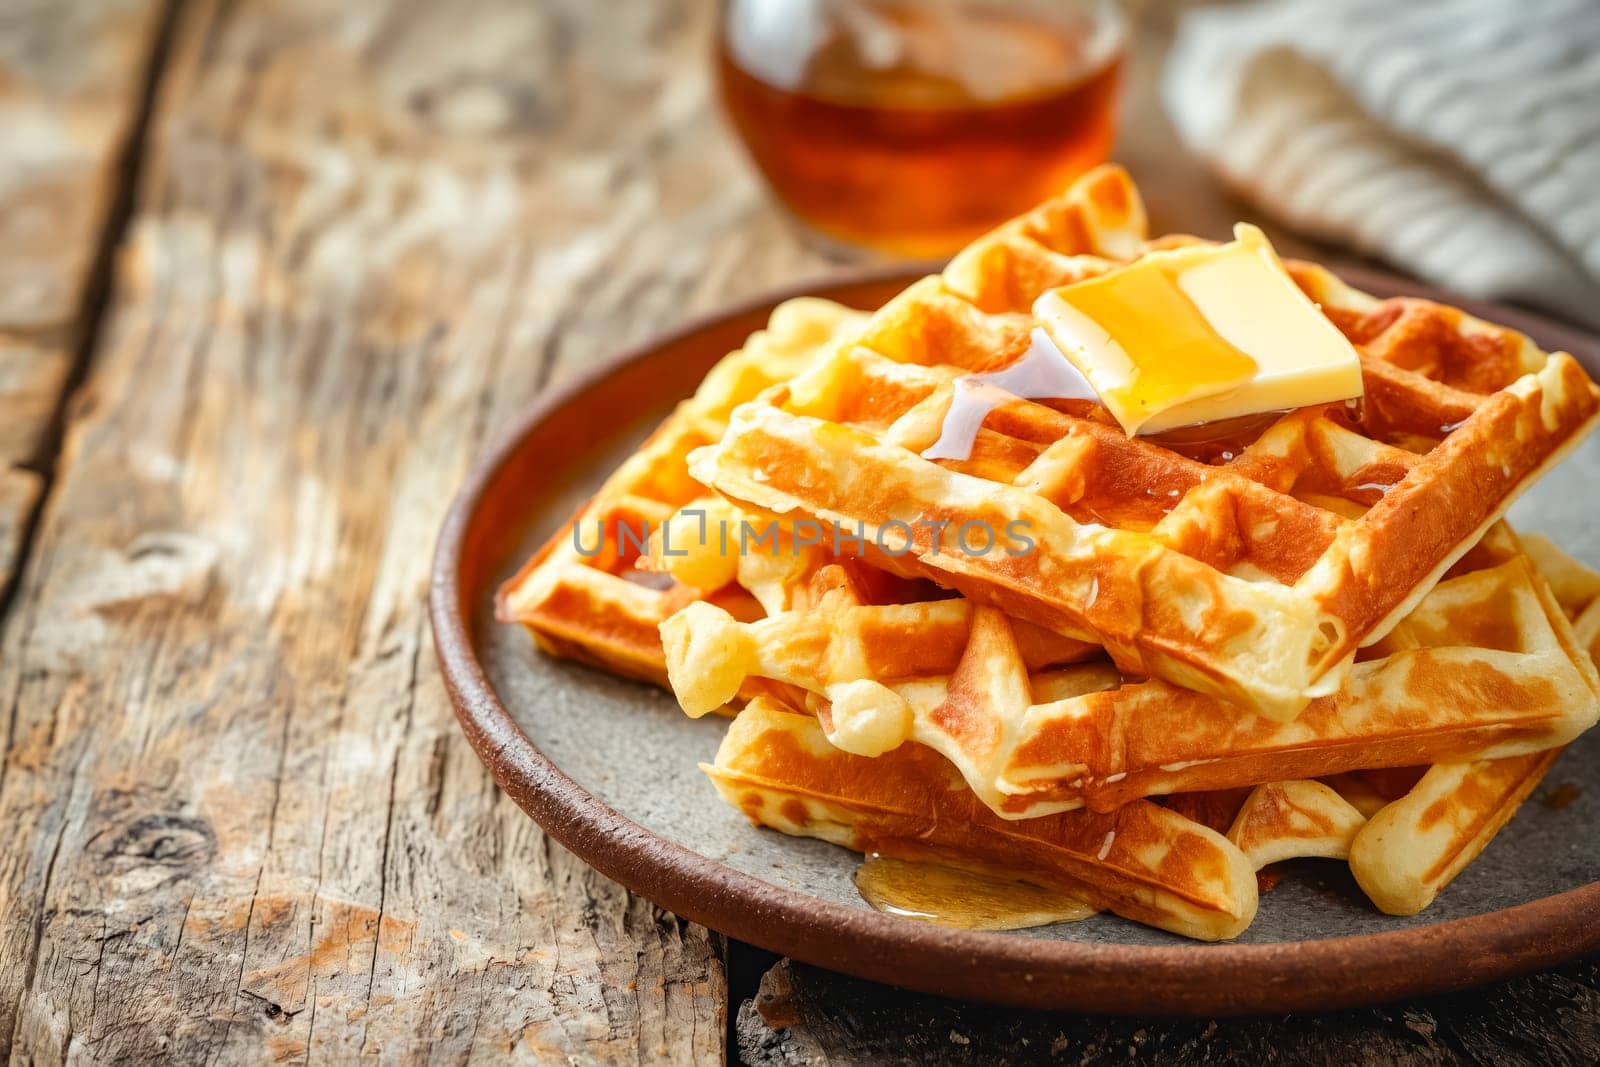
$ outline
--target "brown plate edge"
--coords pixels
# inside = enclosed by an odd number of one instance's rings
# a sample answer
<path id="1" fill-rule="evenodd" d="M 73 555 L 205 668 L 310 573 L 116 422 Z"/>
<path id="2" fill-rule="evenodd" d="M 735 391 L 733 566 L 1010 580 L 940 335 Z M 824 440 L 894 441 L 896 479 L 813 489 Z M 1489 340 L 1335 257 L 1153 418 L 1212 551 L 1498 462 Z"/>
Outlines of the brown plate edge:
<path id="1" fill-rule="evenodd" d="M 1588 918 L 1600 904 L 1600 882 L 1502 910 L 1389 933 L 1263 945 L 1108 945 L 1046 940 L 933 926 L 834 903 L 767 883 L 656 835 L 614 811 L 569 777 L 534 745 L 496 695 L 472 648 L 473 589 L 464 580 L 463 553 L 488 490 L 531 432 L 578 397 L 659 352 L 733 320 L 758 316 L 785 299 L 808 294 L 840 299 L 918 276 L 901 267 L 795 286 L 707 315 L 644 344 L 541 396 L 473 471 L 452 502 L 435 549 L 430 592 L 430 619 L 446 687 L 466 737 L 501 788 L 547 832 L 602 873 L 678 915 L 783 955 L 880 982 L 940 995 L 1027 1007 L 1127 1014 L 1222 1015 L 1328 1010 L 1455 990 L 1555 965 L 1600 946 L 1600 926 Z M 1434 298 L 1560 344 L 1593 368 L 1599 347 L 1589 336 L 1531 313 L 1462 298 L 1370 268 L 1339 266 L 1339 274 L 1366 291 Z"/>

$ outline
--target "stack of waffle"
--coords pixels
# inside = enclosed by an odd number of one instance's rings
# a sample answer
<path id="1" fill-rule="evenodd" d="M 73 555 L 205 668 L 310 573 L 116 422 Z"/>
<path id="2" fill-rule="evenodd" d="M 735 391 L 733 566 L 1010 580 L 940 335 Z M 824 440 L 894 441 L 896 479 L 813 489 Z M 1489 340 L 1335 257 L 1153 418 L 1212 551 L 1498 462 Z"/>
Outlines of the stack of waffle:
<path id="1" fill-rule="evenodd" d="M 1122 170 L 1102 167 L 1055 200 L 990 234 L 870 316 L 816 300 L 791 301 L 702 385 L 501 592 L 501 618 L 526 625 L 544 650 L 671 687 L 687 713 L 734 716 L 709 774 L 719 794 L 757 824 L 885 856 L 1003 872 L 1099 909 L 1199 939 L 1233 938 L 1254 919 L 1261 867 L 1303 855 L 1343 859 L 1379 909 L 1417 913 L 1487 845 L 1570 742 L 1600 716 L 1600 579 L 1541 540 L 1522 541 L 1500 518 L 1513 499 L 1576 444 L 1600 414 L 1600 391 L 1569 355 L 1543 353 L 1527 337 L 1420 298 L 1370 298 L 1315 265 L 1290 264 L 1291 276 L 1359 352 L 1364 397 L 1275 415 L 1210 439 L 1129 437 L 1092 401 L 1007 399 L 988 413 L 964 458 L 929 459 L 962 376 L 1012 366 L 1029 350 L 1039 295 L 1194 238 L 1148 239 L 1139 196 Z M 1029 551 L 972 551 L 965 530 L 1004 531 L 1020 520 L 1030 533 Z"/>

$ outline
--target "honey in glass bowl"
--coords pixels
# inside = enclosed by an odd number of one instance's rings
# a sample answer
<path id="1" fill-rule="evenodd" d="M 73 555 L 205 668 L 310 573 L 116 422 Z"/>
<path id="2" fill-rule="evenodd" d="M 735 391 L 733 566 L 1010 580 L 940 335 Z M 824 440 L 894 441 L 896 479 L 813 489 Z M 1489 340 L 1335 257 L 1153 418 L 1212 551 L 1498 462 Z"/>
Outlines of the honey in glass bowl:
<path id="1" fill-rule="evenodd" d="M 946 255 L 993 226 L 1057 193 L 1111 152 L 1124 39 L 1122 23 L 1113 3 L 1077 0 L 725 0 L 717 58 L 721 97 L 733 124 L 777 197 L 803 222 L 832 240 L 918 258 Z"/>

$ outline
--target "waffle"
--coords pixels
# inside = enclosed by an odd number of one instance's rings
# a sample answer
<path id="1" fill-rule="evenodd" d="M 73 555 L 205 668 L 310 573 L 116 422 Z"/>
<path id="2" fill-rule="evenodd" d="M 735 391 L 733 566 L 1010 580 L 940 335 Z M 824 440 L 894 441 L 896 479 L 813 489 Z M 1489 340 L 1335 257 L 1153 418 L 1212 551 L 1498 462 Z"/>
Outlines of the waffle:
<path id="1" fill-rule="evenodd" d="M 1124 674 L 1156 677 L 1283 721 L 1339 687 L 1359 646 L 1381 640 L 1528 485 L 1576 444 L 1600 414 L 1600 392 L 1570 355 L 1542 353 L 1524 336 L 1423 299 L 1367 297 L 1316 266 L 1294 265 L 1292 275 L 1359 350 L 1365 391 L 1362 401 L 1303 408 L 1214 440 L 1129 438 L 1095 404 L 1016 400 L 991 411 L 967 460 L 930 460 L 919 454 L 939 439 L 958 377 L 1015 363 L 1031 344 L 1031 301 L 1048 287 L 1108 269 L 1116 258 L 1146 247 L 1140 210 L 1128 210 L 1125 231 L 1099 239 L 1092 255 L 1066 255 L 1034 236 L 1044 225 L 1025 219 L 979 242 L 941 275 L 922 279 L 872 316 L 855 341 L 735 411 L 721 440 L 691 455 L 691 475 L 737 503 L 850 531 L 876 531 L 865 552 L 885 570 L 932 579 L 973 599 L 1073 638 L 1103 645 Z M 959 540 L 967 523 L 998 532 L 1024 522 L 1034 548 L 1000 536 L 1009 551 L 965 552 Z"/>
<path id="2" fill-rule="evenodd" d="M 1370 821 L 1353 837 L 1348 857 L 1353 875 L 1375 905 L 1388 914 L 1409 915 L 1422 911 L 1482 851 L 1542 780 L 1563 750 L 1554 748 L 1511 758 L 1436 764 L 1391 801 L 1365 813 Z M 1567 556 L 1543 537 L 1528 534 L 1517 541 L 1547 582 L 1539 586 L 1572 622 L 1580 661 L 1600 662 L 1600 609 L 1600 575 Z M 1362 782 L 1372 792 L 1383 793 L 1383 783 Z"/>
<path id="3" fill-rule="evenodd" d="M 1088 906 L 1202 940 L 1234 937 L 1254 918 L 1258 869 L 1298 856 L 1343 859 L 1381 910 L 1405 915 L 1425 907 L 1511 818 L 1566 744 L 1600 715 L 1600 681 L 1588 652 L 1600 652 L 1600 578 L 1536 537 L 1521 542 L 1496 516 L 1595 422 L 1600 393 L 1567 355 L 1543 353 L 1522 336 L 1425 300 L 1374 300 L 1312 264 L 1289 264 L 1292 277 L 1360 351 L 1364 398 L 1153 438 L 1131 438 L 1088 401 L 1007 402 L 989 413 L 966 460 L 928 460 L 961 374 L 1009 366 L 1029 346 L 1038 295 L 1192 238 L 1148 239 L 1140 199 L 1123 171 L 1104 167 L 1049 204 L 993 232 L 870 317 L 817 299 L 789 302 L 703 383 L 499 593 L 499 617 L 527 626 L 544 650 L 671 688 L 689 714 L 736 713 L 709 774 L 719 794 L 758 824 L 876 854 L 1022 878 Z M 962 522 L 1004 529 L 1020 517 L 1037 547 L 1021 555 L 961 551 Z M 905 536 L 846 553 L 797 535 L 801 520 L 848 531 L 905 524 Z M 724 532 L 745 523 L 773 531 L 767 550 L 732 550 Z"/>
<path id="4" fill-rule="evenodd" d="M 1559 754 L 1559 749 L 1512 759 L 1435 766 L 1407 793 L 1368 816 L 1327 783 L 1297 780 L 1259 785 L 1241 802 L 1229 794 L 1183 794 L 1161 805 L 1138 800 L 1107 813 L 1075 811 L 1016 822 L 999 820 L 958 782 L 951 782 L 936 754 L 913 742 L 879 758 L 855 756 L 831 745 L 815 718 L 767 697 L 758 697 L 732 722 L 713 764 L 702 766 L 723 799 L 757 824 L 795 836 L 816 837 L 855 851 L 1008 875 L 1057 890 L 1066 898 L 1199 940 L 1236 937 L 1252 922 L 1257 905 L 1256 885 L 1245 873 L 1294 858 L 1348 859 L 1361 888 L 1389 914 L 1413 914 L 1426 906 L 1494 838 Z M 1198 816 L 1209 809 L 1212 815 L 1237 810 L 1225 837 Z"/>
<path id="5" fill-rule="evenodd" d="M 1225 833 L 1254 869 L 1295 857 L 1348 858 L 1358 881 L 1382 910 L 1400 915 L 1419 911 L 1474 858 L 1514 813 L 1560 752 L 1549 748 L 1503 759 L 1343 772 L 1324 781 L 1274 780 L 1256 787 L 1179 793 L 1162 799 L 1162 806 L 1194 823 Z M 1600 587 L 1600 578 L 1543 543 L 1537 554 L 1562 561 L 1555 595 L 1531 574 L 1519 540 L 1503 526 L 1495 529 L 1373 652 L 1397 657 L 1421 649 L 1509 645 L 1529 656 L 1538 645 L 1567 659 L 1576 655 L 1560 609 L 1580 617 Z M 791 684 L 820 677 L 851 662 L 892 679 L 907 666 L 876 659 L 900 649 L 927 647 L 925 636 L 942 626 L 959 628 L 987 609 L 962 609 L 962 600 L 877 608 L 864 605 L 848 583 L 829 582 L 825 565 L 813 580 L 831 588 L 831 600 L 758 623 L 788 669 Z M 781 803 L 796 796 L 815 798 L 818 782 L 791 760 L 775 776 L 784 784 L 755 801 L 747 788 L 740 805 L 755 822 L 883 854 L 951 861 L 974 855 L 962 835 L 971 817 L 952 814 L 956 828 L 938 832 L 941 847 L 930 852 L 920 847 L 930 831 L 916 827 L 906 841 L 891 840 L 879 810 L 883 797 L 855 793 L 856 776 L 830 779 L 822 787 L 832 814 L 812 824 Z M 882 619 L 864 622 L 859 616 L 937 608 L 942 620 L 928 631 L 913 627 L 892 641 Z M 941 795 L 950 792 L 935 770 L 910 770 L 895 759 L 874 761 L 878 773 L 914 793 L 916 783 L 935 782 Z M 827 635 L 781 632 L 781 624 L 804 617 L 814 626 L 825 620 L 856 649 L 841 656 L 826 648 Z M 742 772 L 770 768 L 763 744 L 746 737 L 728 742 L 723 751 L 738 750 Z M 812 700 L 819 724 L 809 735 L 813 744 L 841 744 L 827 701 Z M 738 649 L 747 636 L 694 626 L 714 647 Z M 1425 694 L 1433 691 L 1437 679 L 1411 668 L 1409 676 Z M 930 750 L 914 743 L 895 749 L 926 765 Z M 1050 817 L 1008 824 L 1054 832 Z M 1571 668 L 1593 685 L 1591 666 L 1579 655 Z M 1111 670 L 1108 663 L 1070 668 L 1067 675 Z M 1579 702 L 1580 723 L 1593 717 L 1592 699 Z M 1156 925 L 1189 933 L 1167 916 Z M 1007 852 L 990 854 L 988 865 L 1003 865 Z M 861 734 L 845 735 L 846 745 L 862 742 Z M 732 801 L 724 778 L 718 788 Z"/>
<path id="6" fill-rule="evenodd" d="M 1356 775 L 1343 775 L 1329 782 L 1302 780 L 1272 782 L 1255 787 L 1240 804 L 1227 835 L 1257 870 L 1290 859 L 1318 857 L 1347 861 L 1360 887 L 1380 910 L 1397 916 L 1420 913 L 1474 859 L 1513 816 L 1561 753 L 1560 748 L 1513 758 L 1436 765 L 1421 770 L 1420 777 L 1394 797 Z"/>
<path id="7" fill-rule="evenodd" d="M 1410 792 L 1379 810 L 1355 835 L 1349 846 L 1349 865 L 1359 885 L 1379 909 L 1389 914 L 1410 915 L 1422 911 L 1483 849 L 1516 812 L 1561 753 L 1559 748 L 1515 758 L 1433 765 Z"/>
<path id="8" fill-rule="evenodd" d="M 688 602 L 708 598 L 747 618 L 761 614 L 748 589 L 765 590 L 771 598 L 796 587 L 794 568 L 758 573 L 759 559 L 731 586 L 698 574 L 698 585 L 636 569 L 640 551 L 621 531 L 655 530 L 677 510 L 708 495 L 687 473 L 687 453 L 720 437 L 730 412 L 774 383 L 785 381 L 839 346 L 867 320 L 865 315 L 821 299 L 799 298 L 775 308 L 768 326 L 714 368 L 691 399 L 684 402 L 572 518 L 502 587 L 497 598 L 497 618 L 525 625 L 544 652 L 583 661 L 622 675 L 666 685 L 657 624 Z M 981 264 L 969 254 L 973 281 L 996 292 L 1005 285 L 1032 288 L 1074 274 L 1072 264 L 1132 255 L 1137 250 L 1128 235 L 1145 231 L 1143 207 L 1125 172 L 1110 167 L 1085 176 L 1060 197 L 995 232 L 992 248 L 1013 244 L 1029 249 L 1029 257 L 1005 256 Z M 577 551 L 574 528 L 587 551 Z"/>
<path id="9" fill-rule="evenodd" d="M 741 589 L 704 590 L 635 570 L 642 539 L 683 506 L 708 495 L 687 473 L 688 452 L 719 437 L 730 411 L 770 385 L 790 377 L 865 321 L 864 314 L 823 299 L 797 298 L 774 308 L 767 328 L 752 335 L 743 347 L 718 363 L 691 398 L 681 403 L 651 436 L 497 594 L 497 618 L 526 626 L 542 649 L 551 654 L 580 660 L 629 677 L 667 684 L 657 625 L 685 604 L 708 596 L 743 617 L 759 616 L 759 606 Z"/>
<path id="10" fill-rule="evenodd" d="M 943 754 L 993 813 L 1014 820 L 1085 806 L 1104 812 L 1140 797 L 1321 777 L 1359 768 L 1394 767 L 1522 755 L 1564 745 L 1596 721 L 1600 691 L 1593 664 L 1579 649 L 1566 618 L 1503 525 L 1468 559 L 1357 665 L 1339 691 L 1317 699 L 1293 722 L 1245 714 L 1222 700 L 1156 680 L 1124 680 L 1106 660 L 1052 667 L 1040 662 L 1040 641 L 1019 642 L 1016 628 L 997 610 L 958 600 L 898 605 L 847 605 L 825 612 L 788 612 L 745 624 L 708 602 L 693 605 L 662 624 L 668 672 L 679 700 L 692 715 L 729 701 L 750 676 L 765 678 L 807 692 L 833 742 L 861 755 L 876 755 L 912 739 Z"/>
<path id="11" fill-rule="evenodd" d="M 1367 817 L 1329 785 L 1317 781 L 1295 780 L 1262 784 L 1249 792 L 1227 834 L 1257 870 L 1287 859 L 1317 857 L 1348 860 L 1354 839 L 1367 823 Z"/>
<path id="12" fill-rule="evenodd" d="M 757 824 L 888 857 L 999 869 L 1136 921 L 1206 941 L 1234 937 L 1252 922 L 1258 901 L 1255 874 L 1244 855 L 1222 835 L 1170 809 L 1140 800 L 1111 813 L 1073 812 L 1020 822 L 1000 820 L 950 777 L 946 764 L 933 752 L 913 743 L 874 759 L 853 755 L 831 746 L 814 717 L 758 697 L 733 720 L 712 765 L 702 765 L 721 796 Z"/>
<path id="13" fill-rule="evenodd" d="M 1505 759 L 1438 764 L 1431 767 L 1349 772 L 1321 781 L 1274 782 L 1257 787 L 1243 803 L 1227 835 L 1257 867 L 1286 858 L 1313 856 L 1347 859 L 1358 883 L 1377 907 L 1390 915 L 1418 914 L 1474 859 L 1515 814 L 1563 751 L 1554 748 Z M 1571 559 L 1540 536 L 1519 539 L 1568 617 L 1580 623 L 1600 597 L 1600 575 Z M 1407 623 L 1419 628 L 1435 625 L 1414 615 Z"/>
<path id="14" fill-rule="evenodd" d="M 1600 662 L 1600 574 L 1571 558 L 1543 536 L 1530 534 L 1522 538 L 1525 549 L 1547 579 L 1554 597 L 1571 619 L 1577 641 L 1595 661 Z"/>

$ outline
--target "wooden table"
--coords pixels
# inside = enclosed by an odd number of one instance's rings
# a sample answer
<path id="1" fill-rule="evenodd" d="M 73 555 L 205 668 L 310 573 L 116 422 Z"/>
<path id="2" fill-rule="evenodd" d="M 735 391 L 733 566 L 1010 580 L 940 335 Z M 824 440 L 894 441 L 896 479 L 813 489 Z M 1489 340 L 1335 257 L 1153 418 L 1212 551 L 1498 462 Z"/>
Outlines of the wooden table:
<path id="1" fill-rule="evenodd" d="M 1595 960 L 1476 995 L 1330 1017 L 1220 1025 L 1025 1015 L 901 994 L 767 958 L 658 910 L 577 863 L 498 793 L 457 731 L 431 651 L 423 607 L 429 552 L 446 501 L 486 441 L 541 389 L 694 312 L 826 269 L 785 227 L 713 117 L 705 70 L 710 4 L 648 0 L 382 0 L 34 1 L 0 15 L 0 824 L 0 1056 L 17 1062 L 393 1060 L 717 1060 L 732 1041 L 754 1062 L 957 1059 L 979 1051 L 1026 1059 L 1248 1062 L 1290 1059 L 1600 1056 Z M 1175 147 L 1149 96 L 1166 7 L 1151 6 L 1140 48 L 1124 155 L 1149 190 L 1157 225 L 1215 233 L 1238 212 Z"/>

